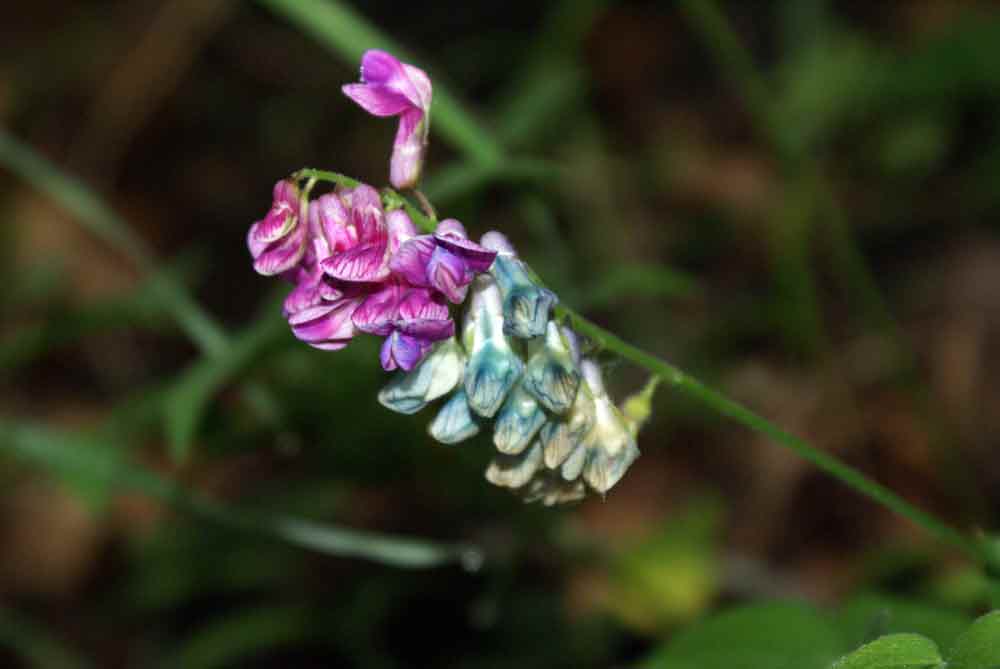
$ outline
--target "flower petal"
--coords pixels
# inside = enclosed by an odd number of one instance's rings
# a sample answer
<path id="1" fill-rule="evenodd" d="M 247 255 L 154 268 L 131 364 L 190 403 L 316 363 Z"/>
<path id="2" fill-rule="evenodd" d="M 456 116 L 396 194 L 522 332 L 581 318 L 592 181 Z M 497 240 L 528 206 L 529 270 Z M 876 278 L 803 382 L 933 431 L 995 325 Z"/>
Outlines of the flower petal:
<path id="1" fill-rule="evenodd" d="M 381 117 L 395 116 L 408 109 L 413 109 L 413 104 L 404 94 L 381 87 L 368 84 L 348 84 L 341 87 L 343 93 L 370 114 Z"/>
<path id="2" fill-rule="evenodd" d="M 470 284 L 474 276 L 462 259 L 441 247 L 436 247 L 428 261 L 425 272 L 430 284 L 446 296 L 453 304 L 460 304 L 464 302 Z"/>
<path id="3" fill-rule="evenodd" d="M 427 127 L 424 121 L 424 113 L 418 109 L 412 109 L 401 114 L 399 126 L 395 138 L 390 163 L 390 182 L 395 188 L 400 190 L 412 188 L 419 182 L 427 147 Z"/>
<path id="4" fill-rule="evenodd" d="M 402 243 L 390 259 L 390 270 L 410 284 L 416 286 L 423 286 L 427 287 L 431 285 L 428 278 L 427 266 L 436 247 L 434 239 L 431 235 L 422 235 L 410 239 Z"/>
<path id="5" fill-rule="evenodd" d="M 294 335 L 301 340 L 319 348 L 334 349 L 343 348 L 356 333 L 351 317 L 361 302 L 360 298 L 348 298 L 334 302 L 305 309 L 289 316 L 288 320 Z"/>
<path id="6" fill-rule="evenodd" d="M 396 209 L 385 214 L 385 226 L 388 239 L 390 253 L 395 253 L 403 243 L 418 236 L 418 231 L 407 213 L 401 209 Z"/>
<path id="7" fill-rule="evenodd" d="M 371 294 L 365 299 L 354 313 L 352 318 L 355 326 L 361 331 L 382 336 L 388 336 L 393 329 L 393 325 L 396 318 L 401 292 L 400 286 L 393 284 L 387 284 L 376 292 Z"/>
<path id="8" fill-rule="evenodd" d="M 330 256 L 321 262 L 321 266 L 324 272 L 335 279 L 352 282 L 375 282 L 383 280 L 389 276 L 389 268 L 387 260 L 387 246 L 385 242 L 367 244 L 362 244 Z"/>
<path id="9" fill-rule="evenodd" d="M 443 406 L 429 426 L 429 434 L 440 443 L 450 444 L 458 443 L 479 433 L 480 427 L 469 410 L 469 406 L 464 392 L 460 387 Z"/>
<path id="10" fill-rule="evenodd" d="M 435 239 L 439 245 L 464 260 L 471 272 L 478 273 L 488 271 L 498 252 L 479 245 L 465 237 L 464 230 L 459 235 L 453 226 L 446 226 L 445 224 L 453 221 L 461 228 L 461 224 L 453 219 L 449 219 L 440 223 L 435 233 Z"/>
<path id="11" fill-rule="evenodd" d="M 537 401 L 519 385 L 512 392 L 497 415 L 494 427 L 494 444 L 501 453 L 510 454 L 516 454 L 522 452 L 528 445 L 545 422 L 545 413 Z"/>
<path id="12" fill-rule="evenodd" d="M 338 194 L 334 193 L 326 193 L 310 203 L 308 214 L 311 233 L 326 245 L 324 255 L 317 254 L 320 261 L 332 253 L 339 252 L 358 244 L 358 235 L 356 229 L 348 224 L 350 220 L 349 213 Z"/>
<path id="13" fill-rule="evenodd" d="M 261 248 L 258 244 L 248 241 L 251 251 L 254 256 L 254 269 L 260 274 L 267 276 L 273 276 L 289 270 L 295 266 L 301 259 L 306 247 L 306 226 L 297 226 L 290 234 Z M 254 231 L 251 227 L 251 236 Z"/>
<path id="14" fill-rule="evenodd" d="M 536 442 L 524 452 L 517 455 L 498 455 L 493 459 L 486 472 L 486 477 L 488 481 L 500 487 L 519 488 L 528 483 L 541 464 L 542 458 L 542 452 L 540 443 Z"/>
<path id="15" fill-rule="evenodd" d="M 380 353 L 381 362 L 384 369 L 388 371 L 398 368 L 408 372 L 416 367 L 433 346 L 433 342 L 422 338 L 401 333 L 397 330 L 392 332 L 385 340 Z"/>

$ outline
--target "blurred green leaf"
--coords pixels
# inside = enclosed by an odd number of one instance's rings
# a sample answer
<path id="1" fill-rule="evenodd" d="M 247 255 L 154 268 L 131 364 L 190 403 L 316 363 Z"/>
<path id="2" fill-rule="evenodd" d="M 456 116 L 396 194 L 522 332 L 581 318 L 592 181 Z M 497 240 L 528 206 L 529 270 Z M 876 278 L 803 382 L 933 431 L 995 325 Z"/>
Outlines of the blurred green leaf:
<path id="1" fill-rule="evenodd" d="M 884 635 L 900 633 L 916 633 L 930 638 L 941 648 L 948 648 L 962 631 L 966 629 L 971 621 L 970 617 L 956 610 L 935 606 L 910 599 L 874 594 L 864 594 L 853 599 L 843 606 L 836 620 L 838 626 L 845 639 L 854 647 Z"/>
<path id="2" fill-rule="evenodd" d="M 881 637 L 835 662 L 830 669 L 929 669 L 942 666 L 943 659 L 933 641 L 922 636 L 914 634 L 895 634 Z"/>
<path id="3" fill-rule="evenodd" d="M 245 369 L 253 362 L 266 356 L 267 349 L 287 333 L 287 324 L 279 315 L 278 304 L 268 300 L 265 308 L 254 324 L 237 335 L 223 353 L 198 361 L 181 374 L 168 394 L 165 407 L 165 417 L 171 455 L 175 462 L 183 462 L 189 455 L 192 441 L 209 403 L 220 388 Z"/>
<path id="4" fill-rule="evenodd" d="M 210 623 L 182 642 L 173 656 L 161 665 L 164 669 L 212 669 L 217 667 L 238 666 L 238 662 L 260 652 L 289 644 L 329 639 L 329 631 L 322 628 L 314 613 L 304 607 L 283 606 L 279 607 L 265 607 L 253 610 L 240 612 Z"/>
<path id="5" fill-rule="evenodd" d="M 712 617 L 680 633 L 642 665 L 648 669 L 825 669 L 841 653 L 842 645 L 832 625 L 813 609 L 803 605 L 788 603 L 772 603 L 740 607 Z"/>
<path id="6" fill-rule="evenodd" d="M 960 636 L 949 654 L 948 661 L 948 669 L 1000 669 L 1000 611 L 994 611 L 976 620 L 969 629 Z"/>
<path id="7" fill-rule="evenodd" d="M 479 550 L 469 545 L 449 545 L 351 530 L 291 516 L 231 508 L 186 490 L 170 480 L 127 462 L 121 457 L 122 449 L 111 449 L 106 443 L 79 435 L 60 432 L 43 427 L 0 420 L 0 451 L 26 462 L 91 485 L 133 491 L 156 498 L 194 514 L 237 529 L 259 533 L 295 545 L 331 555 L 359 557 L 397 567 L 423 568 L 458 562 L 470 569 L 478 569 L 483 559 Z"/>
<path id="8" fill-rule="evenodd" d="M 614 561 L 609 597 L 610 607 L 630 625 L 647 633 L 661 632 L 674 625 L 692 620 L 703 612 L 717 592 L 720 580 L 719 543 L 725 509 L 719 499 L 709 498 L 692 503 L 686 511 L 672 518 L 651 538 L 634 547 L 625 549 Z"/>
<path id="9" fill-rule="evenodd" d="M 26 618 L 24 614 L 13 609 L 0 608 L 0 645 L 11 649 L 33 666 L 42 669 L 87 669 L 93 666 L 90 662 L 52 636 L 44 626 Z"/>

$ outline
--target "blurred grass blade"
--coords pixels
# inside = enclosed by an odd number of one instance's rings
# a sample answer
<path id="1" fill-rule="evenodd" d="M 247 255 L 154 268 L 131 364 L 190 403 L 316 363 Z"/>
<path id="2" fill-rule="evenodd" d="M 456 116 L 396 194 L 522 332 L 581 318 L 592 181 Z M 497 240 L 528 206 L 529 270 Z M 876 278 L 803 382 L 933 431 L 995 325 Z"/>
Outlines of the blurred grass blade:
<path id="1" fill-rule="evenodd" d="M 167 433 L 172 457 L 177 462 L 185 460 L 189 454 L 192 441 L 209 403 L 218 391 L 255 360 L 261 359 L 265 351 L 288 332 L 285 320 L 275 317 L 281 307 L 273 301 L 267 301 L 262 314 L 252 325 L 233 338 L 231 343 L 222 354 L 199 360 L 181 374 L 170 391 L 165 405 Z"/>
<path id="2" fill-rule="evenodd" d="M 491 165 L 480 165 L 465 162 L 449 166 L 437 171 L 427 179 L 422 191 L 430 198 L 440 204 L 445 204 L 479 191 L 495 182 L 519 183 L 541 181 L 557 177 L 560 169 L 557 165 L 537 160 L 512 160 L 503 164 Z"/>
<path id="3" fill-rule="evenodd" d="M 182 644 L 174 656 L 160 665 L 165 669 L 212 669 L 216 667 L 239 666 L 239 662 L 248 658 L 259 652 L 290 644 L 329 639 L 329 631 L 321 628 L 313 612 L 303 607 L 264 607 L 248 611 L 244 611 L 211 623 L 195 632 L 192 637 Z"/>
<path id="4" fill-rule="evenodd" d="M 290 544 L 331 555 L 362 558 L 400 568 L 426 568 L 457 562 L 469 569 L 477 568 L 483 560 L 479 550 L 467 545 L 450 545 L 350 530 L 303 519 L 232 508 L 200 496 L 155 473 L 127 462 L 121 456 L 122 451 L 93 438 L 0 419 L 0 452 L 62 475 L 91 480 L 95 484 L 141 493 L 161 500 L 183 510 L 230 527 L 263 534 Z"/>
<path id="5" fill-rule="evenodd" d="M 23 659 L 28 661 L 31 666 L 47 669 L 90 669 L 93 665 L 88 661 L 63 645 L 61 641 L 55 638 L 41 625 L 25 618 L 23 614 L 12 609 L 0 608 L 0 645 L 14 651 Z"/>
<path id="6" fill-rule="evenodd" d="M 258 0 L 265 6 L 294 24 L 303 32 L 311 35 L 353 67 L 357 66 L 364 51 L 375 48 L 388 50 L 401 59 L 428 69 L 391 38 L 382 33 L 362 16 L 344 3 L 331 0 Z M 463 107 L 455 95 L 450 92 L 436 73 L 430 72 L 434 85 L 431 129 L 471 160 L 480 164 L 496 164 L 504 157 L 502 148 Z"/>
<path id="7" fill-rule="evenodd" d="M 602 274 L 599 281 L 581 292 L 583 297 L 580 301 L 583 309 L 598 309 L 613 305 L 620 300 L 638 297 L 654 299 L 661 298 L 687 298 L 700 294 L 700 287 L 694 278 L 684 273 L 661 266 L 634 264 L 617 267 Z"/>
<path id="8" fill-rule="evenodd" d="M 116 213 L 111 210 L 81 182 L 65 174 L 31 148 L 18 140 L 4 129 L 0 127 L 0 166 L 6 167 L 52 198 L 68 211 L 75 215 L 88 230 L 124 254 L 143 271 L 155 270 L 154 258 L 147 246 Z M 163 275 L 154 275 L 153 282 L 155 291 L 175 316 L 179 324 L 204 352 L 214 354 L 224 350 L 226 343 L 225 333 L 190 297 L 180 286 Z"/>

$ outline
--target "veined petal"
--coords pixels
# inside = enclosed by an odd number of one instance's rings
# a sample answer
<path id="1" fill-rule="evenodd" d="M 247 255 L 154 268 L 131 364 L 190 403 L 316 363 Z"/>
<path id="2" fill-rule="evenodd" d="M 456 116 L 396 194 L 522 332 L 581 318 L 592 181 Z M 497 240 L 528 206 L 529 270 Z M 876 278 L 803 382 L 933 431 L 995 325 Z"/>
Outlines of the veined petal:
<path id="1" fill-rule="evenodd" d="M 418 236 L 419 232 L 408 214 L 402 209 L 396 209 L 389 212 L 385 215 L 385 225 L 388 238 L 390 253 L 395 253 L 403 243 Z"/>
<path id="2" fill-rule="evenodd" d="M 429 106 L 429 95 L 425 95 L 429 86 L 429 81 L 419 81 L 419 76 L 413 77 L 414 71 L 419 72 L 426 80 L 426 75 L 417 68 L 405 65 L 389 53 L 381 50 L 374 49 L 365 52 L 362 57 L 361 64 L 361 77 L 362 81 L 375 87 L 383 88 L 404 95 L 413 107 L 423 107 L 425 99 Z"/>
<path id="3" fill-rule="evenodd" d="M 545 414 L 538 402 L 528 393 L 523 389 L 522 385 L 518 385 L 511 393 L 497 415 L 494 428 L 494 444 L 501 453 L 510 454 L 516 454 L 521 452 L 526 448 L 545 421 Z"/>
<path id="4" fill-rule="evenodd" d="M 491 341 L 470 356 L 465 375 L 464 384 L 470 407 L 478 414 L 485 417 L 494 416 L 521 375 L 523 364 L 514 352 L 506 347 L 500 348 Z"/>
<path id="5" fill-rule="evenodd" d="M 296 226 L 289 235 L 263 246 L 247 240 L 254 258 L 254 270 L 263 276 L 271 276 L 283 273 L 291 269 L 301 260 L 306 248 L 306 226 Z M 250 234 L 252 237 L 254 230 L 252 226 Z"/>
<path id="6" fill-rule="evenodd" d="M 401 244 L 396 252 L 392 254 L 390 261 L 390 270 L 412 285 L 417 286 L 430 286 L 427 271 L 427 266 L 436 247 L 436 243 L 431 235 L 421 235 L 409 239 Z"/>
<path id="7" fill-rule="evenodd" d="M 430 80 L 426 73 L 421 69 L 411 65 L 402 63 L 404 72 L 416 90 L 417 96 L 417 103 L 425 112 L 430 109 L 432 98 L 432 85 Z"/>
<path id="8" fill-rule="evenodd" d="M 551 309 L 558 301 L 554 293 L 535 284 L 530 277 L 521 261 L 515 257 L 500 253 L 494 261 L 490 270 L 491 275 L 495 278 L 503 298 L 504 312 L 504 330 L 507 334 L 521 338 L 530 338 L 544 334 Z"/>
<path id="9" fill-rule="evenodd" d="M 455 339 L 451 338 L 436 345 L 412 372 L 397 374 L 378 394 L 379 402 L 385 407 L 397 412 L 407 414 L 415 413 L 423 408 L 429 403 L 450 392 L 459 384 L 464 370 L 465 355 Z"/>
<path id="10" fill-rule="evenodd" d="M 553 321 L 549 321 L 546 330 L 545 343 L 532 355 L 526 367 L 524 383 L 525 388 L 549 410 L 558 414 L 565 413 L 573 405 L 580 383 L 580 374 L 575 365 L 569 345 L 564 341 L 559 327 Z"/>
<path id="11" fill-rule="evenodd" d="M 468 291 L 468 287 L 474 277 L 464 260 L 442 247 L 436 245 L 426 265 L 425 272 L 430 284 L 442 293 L 454 304 L 460 304 L 464 302 Z"/>
<path id="12" fill-rule="evenodd" d="M 478 273 L 487 271 L 495 258 L 496 252 L 479 245 L 467 238 L 464 227 L 457 219 L 445 219 L 438 224 L 434 237 L 440 246 L 463 260 L 471 272 Z"/>
<path id="13" fill-rule="evenodd" d="M 464 391 L 460 387 L 442 407 L 429 426 L 429 434 L 440 443 L 450 444 L 458 443 L 478 434 L 480 427 L 470 412 Z"/>
<path id="14" fill-rule="evenodd" d="M 403 94 L 383 87 L 366 84 L 347 84 L 342 86 L 343 93 L 370 114 L 381 117 L 395 116 L 413 107 L 412 102 Z"/>
<path id="15" fill-rule="evenodd" d="M 430 350 L 433 343 L 426 339 L 405 334 L 396 330 L 386 337 L 380 350 L 380 359 L 383 369 L 390 371 L 398 368 L 407 371 L 413 370 Z"/>
<path id="16" fill-rule="evenodd" d="M 361 184 L 355 188 L 342 194 L 350 210 L 351 222 L 356 229 L 359 242 L 365 244 L 386 241 L 386 228 L 381 201 L 378 192 L 372 187 L 366 184 Z"/>
<path id="17" fill-rule="evenodd" d="M 289 316 L 288 320 L 294 334 L 297 338 L 318 348 L 331 349 L 335 350 L 344 347 L 355 334 L 355 329 L 350 318 L 360 303 L 360 298 L 348 298 L 331 303 L 305 309 Z"/>
<path id="18" fill-rule="evenodd" d="M 367 296 L 354 313 L 352 318 L 355 326 L 361 331 L 371 334 L 386 336 L 392 332 L 396 318 L 402 290 L 400 286 L 395 284 L 386 284 L 379 290 Z"/>
<path id="19" fill-rule="evenodd" d="M 427 146 L 427 126 L 424 120 L 424 113 L 416 108 L 402 113 L 394 143 L 390 161 L 390 183 L 397 189 L 402 190 L 412 188 L 419 182 Z"/>
<path id="20" fill-rule="evenodd" d="M 341 252 L 332 255 L 320 262 L 324 272 L 335 279 L 351 282 L 376 282 L 381 281 L 388 277 L 390 272 L 387 260 L 388 252 L 387 245 L 385 241 L 368 244 L 361 244 Z"/>
<path id="21" fill-rule="evenodd" d="M 539 437 L 544 449 L 545 463 L 548 468 L 555 469 L 560 468 L 573 451 L 577 448 L 592 429 L 595 421 L 595 402 L 588 386 L 582 384 L 577 393 L 573 406 L 568 414 L 561 419 L 553 419 L 543 425 L 539 432 Z"/>
<path id="22" fill-rule="evenodd" d="M 263 220 L 255 224 L 251 229 L 250 239 L 256 244 L 267 244 L 276 241 L 289 233 L 296 224 L 299 207 L 298 197 L 299 193 L 297 186 L 289 180 L 281 180 L 276 183 L 273 189 L 273 197 L 271 207 Z"/>
<path id="23" fill-rule="evenodd" d="M 357 231 L 353 226 L 349 226 L 350 216 L 339 195 L 335 193 L 326 193 L 310 203 L 308 215 L 312 234 L 326 242 L 326 252 L 317 259 L 321 260 L 331 254 L 345 250 L 357 244 L 359 240 Z"/>
<path id="24" fill-rule="evenodd" d="M 545 506 L 551 506 L 579 501 L 586 497 L 586 489 L 583 481 L 565 481 L 558 476 L 548 472 L 539 472 L 532 479 L 525 490 L 524 499 L 527 502 L 541 501 Z"/>
<path id="25" fill-rule="evenodd" d="M 531 447 L 517 455 L 505 455 L 501 454 L 494 457 L 486 472 L 487 480 L 497 486 L 511 488 L 519 488 L 528 483 L 541 464 L 542 458 L 541 445 L 536 442 Z"/>
<path id="26" fill-rule="evenodd" d="M 448 308 L 439 295 L 425 288 L 410 288 L 405 294 L 399 304 L 398 318 L 401 324 L 411 321 L 435 320 L 439 321 L 448 320 L 450 316 Z"/>

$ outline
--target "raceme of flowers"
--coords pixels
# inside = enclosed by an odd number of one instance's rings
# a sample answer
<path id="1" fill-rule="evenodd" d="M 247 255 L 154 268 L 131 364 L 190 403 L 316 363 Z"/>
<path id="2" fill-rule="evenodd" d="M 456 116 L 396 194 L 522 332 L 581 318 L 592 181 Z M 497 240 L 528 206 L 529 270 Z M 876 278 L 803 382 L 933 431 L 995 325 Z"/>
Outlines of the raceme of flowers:
<path id="1" fill-rule="evenodd" d="M 275 184 L 270 211 L 251 227 L 246 241 L 257 273 L 281 277 L 293 285 L 282 310 L 296 338 L 321 350 L 341 350 L 360 332 L 381 337 L 380 365 L 397 374 L 379 394 L 380 403 L 392 410 L 410 415 L 440 400 L 428 432 L 441 443 L 455 444 L 490 429 L 497 452 L 485 475 L 492 484 L 517 490 L 526 500 L 550 505 L 582 499 L 589 488 L 603 494 L 616 484 L 639 454 L 635 439 L 639 421 L 627 418 L 607 395 L 598 363 L 583 356 L 576 333 L 551 317 L 558 297 L 538 283 L 501 232 L 487 232 L 477 244 L 457 219 L 441 220 L 431 233 L 420 234 L 397 193 L 383 200 L 376 188 L 344 179 L 330 192 L 312 198 L 317 179 L 292 177 Z M 400 116 L 390 163 L 390 181 L 397 190 L 416 187 L 426 152 L 432 87 L 426 73 L 382 51 L 369 51 L 362 57 L 361 83 L 344 86 L 345 94 L 375 116 Z M 452 313 L 460 315 L 459 329 Z"/>

